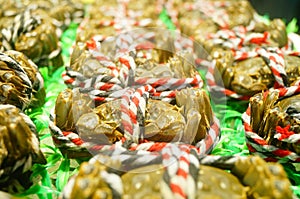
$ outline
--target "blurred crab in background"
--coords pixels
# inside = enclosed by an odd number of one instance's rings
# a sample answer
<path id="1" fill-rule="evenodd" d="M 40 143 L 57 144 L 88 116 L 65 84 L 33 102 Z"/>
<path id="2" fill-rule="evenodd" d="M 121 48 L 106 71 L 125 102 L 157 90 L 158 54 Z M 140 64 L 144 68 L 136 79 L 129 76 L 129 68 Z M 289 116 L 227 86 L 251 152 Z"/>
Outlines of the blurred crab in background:
<path id="1" fill-rule="evenodd" d="M 49 66 L 58 67 L 63 65 L 62 58 L 60 53 L 61 51 L 59 44 L 59 39 L 56 33 L 56 27 L 51 23 L 51 19 L 47 16 L 38 14 L 34 15 L 34 11 L 29 10 L 25 10 L 17 15 L 14 19 L 14 22 L 9 26 L 2 29 L 0 35 L 0 50 L 15 50 L 23 53 L 34 62 L 39 66 Z"/>
<path id="2" fill-rule="evenodd" d="M 28 1 L 24 0 L 17 3 L 9 4 L 9 0 L 7 7 L 12 11 L 7 11 L 3 10 L 3 20 L 5 23 L 0 22 L 0 26 L 2 26 L 0 33 L 0 50 L 15 50 L 23 53 L 37 64 L 39 67 L 50 66 L 55 69 L 63 64 L 59 39 L 62 33 L 71 22 L 71 21 L 79 23 L 83 17 L 83 5 L 72 1 L 63 0 L 61 1 Z M 17 12 L 13 11 L 17 10 Z"/>
<path id="3" fill-rule="evenodd" d="M 41 14 L 46 15 L 51 18 L 52 22 L 56 27 L 60 29 L 60 33 L 64 30 L 69 26 L 71 22 L 80 23 L 83 17 L 84 13 L 83 9 L 83 5 L 80 1 L 72 0 L 35 0 L 37 1 L 23 0 L 18 1 L 12 0 L 0 0 L 0 4 L 3 5 L 0 9 L 0 29 L 7 27 L 11 25 L 15 16 L 16 16 L 21 12 L 25 11 L 26 9 L 30 9 L 34 11 L 34 14 Z"/>
<path id="4" fill-rule="evenodd" d="M 265 94 L 259 93 L 250 98 L 251 111 L 250 122 L 252 129 L 270 145 L 276 146 L 276 147 L 289 150 L 294 152 L 300 156 L 300 147 L 299 142 L 291 142 L 283 140 L 294 134 L 300 134 L 300 94 L 298 93 L 291 96 L 280 96 L 279 90 L 273 90 Z"/>
<path id="5" fill-rule="evenodd" d="M 211 13 L 203 12 L 202 9 L 206 10 L 205 9 L 210 6 L 214 9 L 220 13 L 223 12 L 226 16 L 224 17 L 226 22 L 227 28 L 232 28 L 240 25 L 247 26 L 254 17 L 254 10 L 249 2 L 244 0 L 240 1 L 222 1 L 219 0 L 215 1 L 202 1 L 206 6 L 202 8 L 200 0 L 198 4 L 194 2 L 178 1 L 174 6 L 179 11 L 178 16 L 178 22 L 182 32 L 183 33 L 189 36 L 193 36 L 200 37 L 206 35 L 210 33 L 215 33 L 223 24 L 218 24 L 218 18 L 214 16 L 210 16 L 209 14 L 215 14 Z"/>
<path id="6" fill-rule="evenodd" d="M 47 14 L 51 19 L 52 23 L 59 29 L 56 31 L 61 31 L 58 35 L 60 38 L 62 31 L 64 31 L 71 23 L 71 22 L 79 24 L 83 18 L 84 16 L 84 6 L 82 2 L 77 0 L 37 0 L 33 2 L 34 1 L 26 0 L 21 0 L 22 4 L 26 9 L 30 8 L 28 9 L 36 10 L 36 14 L 38 13 L 42 13 L 45 15 Z"/>
<path id="7" fill-rule="evenodd" d="M 258 15 L 252 7 L 249 1 L 204 1 L 206 0 L 195 3 L 185 2 L 175 3 L 175 7 L 180 7 L 178 15 L 178 21 L 179 27 L 182 33 L 191 36 L 205 48 L 209 53 L 216 47 L 221 47 L 226 49 L 246 47 L 249 48 L 254 48 L 257 46 L 264 46 L 283 47 L 288 44 L 288 40 L 285 23 L 280 19 L 274 19 L 268 24 L 264 21 L 259 19 Z M 256 39 L 252 39 L 252 37 L 257 37 Z"/>
<path id="8" fill-rule="evenodd" d="M 11 193 L 15 193 L 27 189 L 31 186 L 32 182 L 30 180 L 31 168 L 33 163 L 38 163 L 45 164 L 46 161 L 39 147 L 39 141 L 37 135 L 37 131 L 33 123 L 27 115 L 21 113 L 19 109 L 12 105 L 0 105 L 0 151 L 0 189 Z"/>
<path id="9" fill-rule="evenodd" d="M 258 47 L 277 47 L 282 48 L 288 46 L 288 38 L 286 30 L 286 26 L 284 22 L 280 19 L 273 19 L 270 24 L 266 24 L 263 21 L 253 22 L 254 25 L 247 31 L 242 29 L 246 29 L 246 27 L 237 27 L 231 30 L 219 30 L 214 33 L 203 36 L 199 33 L 194 39 L 201 44 L 209 53 L 213 52 L 215 48 L 221 48 L 230 50 L 237 50 L 250 51 Z"/>
<path id="10" fill-rule="evenodd" d="M 21 109 L 24 109 L 29 106 L 39 106 L 43 104 L 45 96 L 45 91 L 43 83 L 43 79 L 36 65 L 22 53 L 16 51 L 10 50 L 0 54 L 0 83 L 1 97 L 0 102 L 3 104 L 11 104 L 16 106 Z"/>
<path id="11" fill-rule="evenodd" d="M 125 30 L 129 30 L 134 28 L 149 27 L 160 27 L 165 25 L 158 19 L 159 12 L 154 5 L 155 5 L 155 2 L 147 0 L 141 0 L 138 5 L 133 1 L 121 2 L 114 0 L 108 2 L 104 0 L 95 0 L 87 9 L 87 15 L 81 23 L 76 36 L 76 43 L 81 42 L 87 42 L 94 37 L 101 38 L 98 40 L 102 40 L 120 33 Z"/>

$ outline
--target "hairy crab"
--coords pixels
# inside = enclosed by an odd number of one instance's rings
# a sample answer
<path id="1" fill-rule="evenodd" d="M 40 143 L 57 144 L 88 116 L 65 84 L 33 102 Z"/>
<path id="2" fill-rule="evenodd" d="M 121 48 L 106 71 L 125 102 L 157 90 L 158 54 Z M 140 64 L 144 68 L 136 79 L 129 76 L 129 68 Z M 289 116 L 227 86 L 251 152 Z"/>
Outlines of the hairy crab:
<path id="1" fill-rule="evenodd" d="M 45 14 L 50 18 L 52 18 L 53 23 L 57 28 L 61 30 L 65 30 L 69 26 L 71 22 L 79 23 L 82 19 L 84 14 L 83 11 L 83 5 L 80 1 L 68 0 L 38 0 L 34 1 L 26 0 L 21 0 L 17 2 L 14 0 L 1 0 L 0 2 L 2 6 L 0 9 L 0 17 L 1 15 L 0 24 L 0 29 L 10 26 L 15 16 L 27 9 L 45 11 L 47 11 L 47 14 L 43 12 L 44 16 Z M 33 13 L 38 15 L 38 12 Z"/>
<path id="2" fill-rule="evenodd" d="M 287 45 L 288 41 L 285 23 L 280 19 L 274 19 L 268 24 L 257 16 L 256 12 L 248 1 L 204 1 L 179 3 L 174 7 L 180 7 L 178 15 L 178 25 L 181 32 L 196 39 L 194 40 L 203 45 L 208 52 L 211 52 L 213 48 L 218 47 L 229 49 L 237 49 L 243 47 L 250 48 L 254 48 L 257 46 L 264 46 L 283 47 Z"/>
<path id="3" fill-rule="evenodd" d="M 213 156 L 213 161 L 207 162 L 200 161 L 200 165 L 193 173 L 193 178 L 188 180 L 188 184 L 181 183 L 177 190 L 187 186 L 189 187 L 187 195 L 190 198 L 227 198 L 231 197 L 236 198 L 273 198 L 280 199 L 293 197 L 290 188 L 290 183 L 282 166 L 277 163 L 267 163 L 259 157 L 238 158 L 227 168 L 230 172 L 223 170 L 222 165 L 226 165 L 226 159 L 235 158 L 229 157 L 219 157 L 220 161 L 215 161 Z M 125 173 L 121 173 L 121 175 L 100 163 L 96 156 L 88 163 L 86 162 L 81 165 L 78 175 L 72 178 L 64 189 L 63 198 L 67 199 L 86 198 L 97 197 L 104 198 L 173 198 L 177 196 L 172 189 L 172 185 L 168 184 L 169 178 L 172 178 L 168 172 L 169 167 L 159 164 L 154 164 L 132 170 Z M 179 164 L 174 161 L 173 165 Z"/>
<path id="4" fill-rule="evenodd" d="M 179 11 L 178 16 L 178 22 L 182 32 L 190 36 L 193 35 L 197 37 L 201 35 L 206 35 L 209 33 L 215 33 L 218 29 L 226 27 L 230 29 L 236 26 L 242 25 L 247 26 L 254 17 L 254 10 L 249 2 L 244 0 L 240 1 L 207 1 L 203 1 L 193 2 L 180 1 L 174 5 L 174 8 Z M 226 15 L 223 23 L 221 23 L 220 19 L 212 15 L 220 14 L 222 13 Z M 210 12 L 205 9 L 212 8 L 216 12 Z M 189 24 L 193 24 L 192 26 Z"/>
<path id="5" fill-rule="evenodd" d="M 267 144 L 272 145 L 278 148 L 291 151 L 299 155 L 300 155 L 300 147 L 299 142 L 290 140 L 293 136 L 298 135 L 298 139 L 299 141 L 300 127 L 300 96 L 299 92 L 294 94 L 290 96 L 286 96 L 282 95 L 283 92 L 275 89 L 266 93 L 259 93 L 250 98 L 251 115 L 250 116 L 250 125 L 253 131 L 263 139 L 264 139 Z"/>
<path id="6" fill-rule="evenodd" d="M 29 180 L 31 172 L 30 170 L 33 163 L 47 163 L 39 147 L 39 142 L 35 126 L 28 116 L 22 113 L 21 113 L 19 109 L 12 105 L 0 105 L 0 144 L 0 189 L 11 193 L 21 191 L 28 188 L 31 184 L 30 180 Z"/>
<path id="7" fill-rule="evenodd" d="M 12 104 L 16 106 L 22 110 L 28 106 L 38 106 L 44 103 L 45 91 L 43 85 L 43 79 L 36 65 L 22 53 L 17 51 L 10 50 L 0 54 L 0 76 L 1 101 L 0 99 L 1 104 Z"/>
<path id="8" fill-rule="evenodd" d="M 196 143 L 206 137 L 206 133 L 213 121 L 212 112 L 209 99 L 205 91 L 197 89 L 188 89 L 177 91 L 176 98 L 176 106 L 160 100 L 148 99 L 146 106 L 146 111 L 142 126 L 144 133 L 143 138 L 151 141 L 162 142 L 180 141 L 188 143 Z M 106 102 L 92 109 L 91 105 L 91 99 L 83 94 L 68 89 L 59 94 L 56 102 L 55 115 L 55 124 L 63 131 L 71 131 L 76 132 L 86 141 L 93 141 L 99 144 L 111 144 L 124 138 L 124 131 L 121 120 L 121 99 Z"/>
<path id="9" fill-rule="evenodd" d="M 95 0 L 88 9 L 88 15 L 84 19 L 80 25 L 76 37 L 76 42 L 90 42 L 90 40 L 99 40 L 101 41 L 120 33 L 136 28 L 147 27 L 160 27 L 165 25 L 158 19 L 159 12 L 154 5 L 158 3 L 156 2 L 145 0 L 139 1 L 139 4 L 137 4 L 133 1 L 121 2 L 114 0 L 108 2 L 104 0 Z"/>
<path id="10" fill-rule="evenodd" d="M 255 56 L 244 57 L 246 58 L 241 57 L 237 59 L 232 51 L 219 48 L 215 48 L 211 53 L 212 57 L 216 62 L 215 70 L 217 70 L 216 74 L 221 73 L 221 79 L 217 79 L 216 75 L 216 81 L 219 85 L 222 81 L 224 83 L 224 87 L 237 93 L 238 94 L 246 96 L 251 96 L 257 93 L 270 88 L 274 86 L 276 80 L 271 67 L 270 63 L 270 59 L 254 52 L 250 52 L 249 54 L 254 53 Z M 300 59 L 298 56 L 288 55 L 283 55 L 283 66 L 286 73 L 286 77 L 285 81 L 286 86 L 293 85 L 300 79 L 300 71 L 299 69 Z"/>
<path id="11" fill-rule="evenodd" d="M 117 56 L 108 55 L 100 53 L 95 48 L 77 43 L 70 60 L 70 66 L 66 71 L 64 78 L 69 87 L 78 90 L 77 95 L 90 97 L 94 107 L 82 108 L 83 112 L 74 118 L 72 114 L 82 112 L 72 110 L 72 104 L 77 102 L 71 97 L 61 97 L 74 95 L 71 90 L 64 91 L 57 99 L 54 123 L 62 132 L 57 129 L 53 131 L 53 137 L 61 137 L 61 139 L 56 139 L 57 143 L 67 143 L 62 139 L 65 131 L 76 133 L 69 136 L 81 138 L 88 143 L 100 144 L 114 144 L 129 140 L 135 143 L 149 142 L 153 143 L 160 142 L 180 142 L 199 146 L 201 141 L 206 139 L 215 121 L 212 111 L 209 97 L 202 88 L 202 80 L 193 63 L 194 59 L 193 54 L 188 51 L 173 54 L 174 45 L 170 39 L 159 37 L 163 35 L 150 34 L 152 39 L 158 39 L 157 45 L 148 41 L 137 34 L 137 44 L 133 43 L 134 49 L 130 52 L 116 52 Z M 112 55 L 118 50 L 118 46 L 114 48 L 110 47 Z M 105 42 L 101 44 L 101 48 L 105 48 Z"/>

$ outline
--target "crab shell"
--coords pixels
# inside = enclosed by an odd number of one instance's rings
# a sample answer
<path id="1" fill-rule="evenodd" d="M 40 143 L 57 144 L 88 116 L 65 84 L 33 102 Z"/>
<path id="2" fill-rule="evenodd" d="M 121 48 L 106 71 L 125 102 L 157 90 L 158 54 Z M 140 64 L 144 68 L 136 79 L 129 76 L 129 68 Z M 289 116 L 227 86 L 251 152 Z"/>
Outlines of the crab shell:
<path id="1" fill-rule="evenodd" d="M 12 104 L 22 109 L 23 109 L 29 106 L 38 106 L 44 104 L 45 91 L 43 85 L 43 79 L 36 65 L 22 53 L 15 51 L 12 50 L 1 53 L 0 64 L 0 82 L 1 86 L 0 89 L 2 90 L 1 103 L 6 104 Z"/>
<path id="2" fill-rule="evenodd" d="M 30 118 L 19 111 L 19 109 L 12 105 L 0 105 L 0 116 L 1 120 L 0 129 L 1 133 L 0 134 L 0 183 L 1 190 L 12 192 L 17 191 L 28 188 L 31 184 L 29 179 L 30 175 L 30 170 L 33 163 L 39 163 L 43 164 L 47 162 L 46 161 L 39 147 L 39 142 L 36 129 L 33 123 Z"/>
<path id="3" fill-rule="evenodd" d="M 299 102 L 300 98 L 300 94 L 296 94 L 285 98 L 279 97 L 279 90 L 273 90 L 265 94 L 259 93 L 250 98 L 251 113 L 250 120 L 250 124 L 254 132 L 255 132 L 261 137 L 266 140 L 267 144 L 273 145 L 279 148 L 287 149 L 296 153 L 300 155 L 300 150 L 299 143 L 286 143 L 274 137 L 278 127 L 283 128 L 290 126 L 287 130 L 292 132 L 296 134 L 300 134 L 300 120 L 299 116 L 300 110 L 300 104 Z"/>
<path id="4" fill-rule="evenodd" d="M 259 157 L 248 157 L 236 161 L 233 165 L 229 172 L 213 166 L 200 165 L 198 172 L 193 174 L 196 180 L 196 187 L 193 185 L 187 185 L 192 189 L 196 189 L 195 194 L 192 198 L 202 198 L 206 199 L 215 198 L 271 198 L 281 199 L 286 198 L 292 198 L 292 192 L 290 188 L 290 183 L 282 166 L 277 163 L 267 163 Z M 170 189 L 166 183 L 165 173 L 167 168 L 160 164 L 154 164 L 134 169 L 120 176 L 110 171 L 109 167 L 106 167 L 99 161 L 92 160 L 88 163 L 81 164 L 78 175 L 71 179 L 65 188 L 63 197 L 67 199 L 86 198 L 94 198 L 92 197 L 107 198 L 172 198 L 175 196 L 170 193 Z"/>
<path id="5" fill-rule="evenodd" d="M 225 88 L 232 90 L 237 93 L 246 96 L 252 96 L 257 93 L 272 87 L 274 85 L 275 81 L 274 75 L 272 74 L 271 70 L 262 57 L 258 57 L 250 58 L 240 61 L 234 61 L 233 53 L 229 50 L 225 50 L 220 48 L 215 48 L 212 52 L 212 57 L 216 60 L 216 64 L 215 73 L 220 73 L 221 79 L 216 79 L 216 82 L 221 85 L 224 83 Z M 296 56 L 284 55 L 285 66 L 285 70 L 287 74 L 287 80 L 289 85 L 292 85 L 300 79 L 300 72 L 299 68 L 300 62 L 300 58 Z"/>

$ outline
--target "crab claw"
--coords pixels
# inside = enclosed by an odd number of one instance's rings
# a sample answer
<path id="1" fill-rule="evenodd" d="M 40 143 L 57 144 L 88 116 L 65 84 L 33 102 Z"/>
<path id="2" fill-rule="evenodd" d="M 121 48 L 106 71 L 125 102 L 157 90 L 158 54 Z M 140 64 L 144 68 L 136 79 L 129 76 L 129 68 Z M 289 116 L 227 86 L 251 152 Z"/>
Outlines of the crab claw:
<path id="1" fill-rule="evenodd" d="M 256 156 L 252 156 L 252 157 L 244 159 L 239 159 L 235 164 L 234 168 L 232 169 L 232 173 L 238 177 L 242 182 L 245 185 L 250 187 L 248 194 L 251 198 L 264 198 L 270 195 L 274 196 L 271 198 L 292 198 L 292 193 L 290 188 L 290 183 L 287 177 L 283 168 L 280 164 L 276 163 L 267 163 L 262 159 Z M 255 175 L 257 177 L 252 177 Z"/>
<path id="2" fill-rule="evenodd" d="M 80 93 L 78 89 L 70 90 L 72 89 L 66 89 L 60 93 L 57 98 L 55 108 L 55 116 L 56 114 L 55 122 L 58 127 L 64 131 L 74 131 L 76 122 L 79 118 L 79 117 L 85 113 L 91 112 L 91 100 L 86 96 Z"/>
<path id="3" fill-rule="evenodd" d="M 209 98 L 205 91 L 195 88 L 189 88 L 178 91 L 176 94 L 176 102 L 179 107 L 182 107 L 182 114 L 185 118 L 187 123 L 182 141 L 189 142 L 193 141 L 197 142 L 201 140 L 206 137 L 207 131 L 210 127 L 213 121 L 213 115 L 211 107 Z"/>

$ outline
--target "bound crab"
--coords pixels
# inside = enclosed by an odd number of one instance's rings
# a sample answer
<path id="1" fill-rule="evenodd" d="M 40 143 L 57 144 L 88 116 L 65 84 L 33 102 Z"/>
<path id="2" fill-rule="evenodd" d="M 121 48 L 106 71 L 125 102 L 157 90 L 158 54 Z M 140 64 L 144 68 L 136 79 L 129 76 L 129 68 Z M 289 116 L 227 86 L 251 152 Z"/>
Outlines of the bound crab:
<path id="1" fill-rule="evenodd" d="M 176 104 L 174 105 L 168 103 L 160 100 L 148 99 L 146 104 L 144 116 L 140 112 L 137 116 L 137 121 L 140 126 L 137 137 L 140 141 L 145 140 L 157 142 L 179 142 L 191 144 L 195 144 L 206 138 L 209 129 L 214 122 L 212 111 L 210 105 L 210 101 L 205 91 L 193 88 L 188 88 L 176 92 Z M 83 142 L 101 145 L 113 144 L 126 138 L 128 134 L 124 121 L 124 115 L 122 115 L 122 98 L 106 102 L 94 108 L 92 101 L 87 95 L 68 89 L 60 94 L 56 102 L 55 115 L 55 125 L 63 132 L 73 132 L 77 137 L 77 147 L 74 147 L 74 151 L 84 151 L 84 147 L 88 147 L 88 145 L 82 145 Z M 72 151 L 71 143 L 67 144 L 63 138 L 63 135 L 59 136 L 54 134 L 54 141 L 69 157 L 78 156 L 79 154 L 68 153 L 66 150 Z M 128 139 L 132 139 L 129 134 Z M 78 148 L 81 144 L 83 148 Z M 86 151 L 81 153 L 86 155 Z M 80 143 L 79 138 L 82 140 Z"/>
<path id="2" fill-rule="evenodd" d="M 241 96 L 252 96 L 257 93 L 275 86 L 279 87 L 295 85 L 300 78 L 300 72 L 299 68 L 300 62 L 297 52 L 286 53 L 276 48 L 278 50 L 272 50 L 268 51 L 263 48 L 258 48 L 254 51 L 244 52 L 227 50 L 219 48 L 215 48 L 211 53 L 212 57 L 216 62 L 216 65 L 214 74 L 220 74 L 220 76 L 215 75 L 215 81 L 220 85 L 224 84 L 225 88 L 234 92 Z"/>
<path id="3" fill-rule="evenodd" d="M 225 28 L 232 29 L 233 27 L 242 25 L 245 26 L 249 25 L 252 20 L 253 20 L 255 11 L 249 2 L 244 0 L 240 1 L 211 1 L 204 0 L 196 2 L 177 1 L 174 5 L 174 10 L 178 11 L 178 23 L 182 32 L 190 36 L 196 36 L 196 37 L 210 33 L 214 33 L 221 28 Z M 223 17 L 217 17 L 217 15 L 223 15 Z"/>
<path id="4" fill-rule="evenodd" d="M 60 30 L 59 31 L 66 29 L 70 24 L 72 22 L 79 23 L 83 17 L 84 13 L 83 12 L 83 6 L 81 3 L 70 0 L 60 0 L 56 1 L 50 0 L 49 1 L 43 0 L 38 0 L 33 2 L 26 0 L 21 0 L 17 2 L 13 0 L 1 0 L 0 2 L 2 6 L 0 9 L 0 17 L 1 15 L 0 24 L 0 29 L 8 27 L 13 21 L 14 17 L 22 12 L 27 9 L 38 10 L 43 10 L 47 11 L 47 15 L 52 18 L 53 22 Z M 38 12 L 34 13 L 37 14 Z"/>
<path id="5" fill-rule="evenodd" d="M 206 157 L 200 161 L 200 166 L 193 168 L 190 163 L 186 175 L 188 179 L 182 177 L 181 181 L 187 181 L 184 183 L 171 180 L 177 177 L 171 176 L 171 167 L 165 166 L 161 164 L 153 164 L 135 169 L 125 173 L 120 174 L 108 168 L 117 163 L 108 163 L 102 164 L 103 157 L 99 156 L 95 156 L 90 162 L 83 163 L 80 167 L 79 173 L 69 181 L 64 190 L 63 194 L 63 198 L 69 199 L 84 198 L 103 196 L 107 198 L 132 198 L 137 197 L 141 198 L 145 197 L 158 198 L 174 198 L 178 196 L 190 198 L 227 198 L 231 197 L 238 198 L 261 198 L 265 197 L 281 199 L 286 198 L 293 198 L 292 192 L 290 188 L 290 183 L 282 166 L 277 163 L 267 163 L 258 157 L 248 157 L 244 158 L 230 157 Z M 172 165 L 179 166 L 179 162 L 175 161 Z M 230 172 L 223 170 L 227 168 Z M 226 162 L 232 160 L 229 164 Z"/>
<path id="6" fill-rule="evenodd" d="M 13 193 L 16 192 L 23 191 L 31 186 L 32 182 L 30 180 L 31 168 L 33 163 L 39 163 L 43 164 L 47 162 L 46 161 L 39 147 L 39 141 L 37 136 L 37 132 L 35 126 L 28 116 L 22 113 L 21 113 L 19 109 L 12 105 L 0 105 L 0 176 L 0 188 L 1 190 Z"/>
<path id="7" fill-rule="evenodd" d="M 70 87 L 78 87 L 78 91 L 65 90 L 57 99 L 55 123 L 62 132 L 67 131 L 74 133 L 85 141 L 100 144 L 114 144 L 119 141 L 130 140 L 136 143 L 140 143 L 144 140 L 155 142 L 182 142 L 196 145 L 202 140 L 206 139 L 211 125 L 215 122 L 208 95 L 201 89 L 202 83 L 200 77 L 193 65 L 189 63 L 190 58 L 189 53 L 181 53 L 181 56 L 159 49 L 153 48 L 153 44 L 137 45 L 134 51 L 129 54 L 122 55 L 113 62 L 106 57 L 96 57 L 79 46 L 74 51 L 71 60 L 71 69 L 67 69 L 67 75 L 72 78 L 65 79 L 67 83 L 71 83 Z M 71 107 L 78 102 L 72 97 L 85 95 L 91 98 L 95 107 L 83 108 L 81 113 L 75 108 L 76 117 Z M 89 103 L 80 102 L 80 104 L 91 104 Z M 59 132 L 54 136 L 59 137 Z"/>
<path id="8" fill-rule="evenodd" d="M 146 0 L 141 0 L 138 5 L 132 1 L 124 2 L 112 1 L 108 2 L 101 0 L 95 0 L 88 9 L 88 16 L 81 23 L 76 36 L 76 43 L 81 42 L 86 43 L 84 42 L 90 43 L 96 40 L 102 41 L 109 37 L 113 37 L 118 34 L 125 30 L 126 31 L 143 27 L 161 27 L 165 25 L 158 19 L 159 13 L 155 5 L 160 3 Z M 118 13 L 117 15 L 114 13 Z M 153 6 L 146 6 L 151 5 Z"/>
<path id="9" fill-rule="evenodd" d="M 195 38 L 195 41 L 203 45 L 205 49 L 209 52 L 215 47 L 220 47 L 228 49 L 253 48 L 261 46 L 285 47 L 288 43 L 286 28 L 285 23 L 280 19 L 274 19 L 268 25 L 265 21 L 261 20 L 256 12 L 248 1 L 210 1 L 202 0 L 204 1 L 190 2 L 185 2 L 175 3 L 174 8 L 176 10 L 180 10 L 176 19 L 178 18 L 178 25 L 181 32 Z M 172 14 L 177 11 L 171 10 Z"/>
<path id="10" fill-rule="evenodd" d="M 204 138 L 205 138 L 207 131 L 212 123 L 212 114 L 208 97 L 204 91 L 193 89 L 186 89 L 188 90 L 183 90 L 176 93 L 176 102 L 177 106 L 158 100 L 149 99 L 147 103 L 145 117 L 143 123 L 144 138 L 151 141 L 162 142 L 181 141 L 189 143 L 196 143 Z M 77 123 L 78 132 L 82 134 L 83 137 L 88 136 L 105 134 L 108 138 L 110 143 L 113 143 L 121 139 L 124 135 L 124 130 L 122 130 L 121 111 L 121 99 L 105 103 L 95 108 L 93 113 L 88 113 L 81 116 Z M 202 107 L 205 107 L 202 112 Z M 93 121 L 94 123 L 89 122 L 87 121 Z"/>
<path id="11" fill-rule="evenodd" d="M 300 137 L 300 127 L 299 129 L 300 121 L 300 106 L 299 101 L 300 97 L 299 90 L 299 86 L 293 86 L 291 87 L 271 90 L 265 93 L 259 93 L 250 98 L 250 108 L 244 115 L 245 126 L 247 133 L 248 143 L 250 151 L 259 153 L 271 158 L 285 161 L 289 161 L 289 160 L 298 162 L 300 159 L 300 147 L 299 143 Z M 257 134 L 258 138 L 255 138 L 255 134 Z"/>
<path id="12" fill-rule="evenodd" d="M 1 98 L 0 100 L 1 104 L 11 104 L 16 106 L 21 109 L 25 109 L 29 106 L 38 106 L 44 104 L 45 91 L 43 85 L 43 79 L 36 65 L 29 59 L 25 55 L 20 52 L 15 51 L 11 50 L 0 54 L 0 75 L 1 79 L 0 82 Z"/>
<path id="13" fill-rule="evenodd" d="M 48 16 L 52 22 L 57 28 L 57 32 L 61 32 L 57 35 L 60 37 L 63 30 L 64 31 L 71 23 L 71 22 L 79 24 L 82 20 L 84 16 L 84 8 L 83 4 L 79 1 L 67 0 L 49 0 L 51 1 L 43 0 L 39 0 L 32 2 L 26 0 L 22 0 L 22 6 L 27 9 L 29 8 L 30 9 L 35 10 L 35 14 L 39 14 L 48 15 Z"/>

